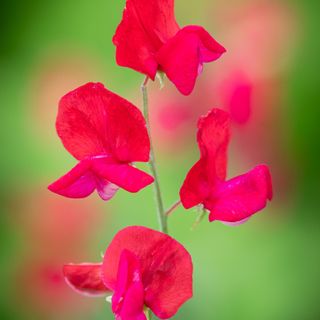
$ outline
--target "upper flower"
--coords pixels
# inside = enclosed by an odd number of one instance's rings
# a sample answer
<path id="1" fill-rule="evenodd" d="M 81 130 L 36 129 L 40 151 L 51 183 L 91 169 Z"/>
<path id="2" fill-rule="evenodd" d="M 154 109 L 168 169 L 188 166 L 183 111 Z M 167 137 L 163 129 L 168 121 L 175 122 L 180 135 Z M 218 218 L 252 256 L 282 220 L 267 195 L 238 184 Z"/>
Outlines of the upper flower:
<path id="1" fill-rule="evenodd" d="M 211 62 L 218 59 L 226 50 L 214 39 L 210 35 L 205 29 L 199 26 L 187 26 L 181 29 L 176 22 L 174 14 L 174 0 L 127 0 L 122 20 L 118 27 L 114 36 L 113 41 L 117 48 L 116 53 L 116 60 L 119 65 L 131 68 L 148 76 L 154 80 L 157 70 L 165 72 L 168 77 L 176 86 L 182 94 L 189 95 L 193 90 L 198 74 L 201 72 L 203 63 Z"/>
<path id="2" fill-rule="evenodd" d="M 252 215 L 265 207 L 268 199 L 272 200 L 272 189 L 271 176 L 267 165 L 259 165 L 246 173 L 226 181 L 227 149 L 229 142 L 229 133 L 230 121 L 228 112 L 217 109 L 213 109 L 204 117 L 200 118 L 198 125 L 198 133 L 197 138 L 200 151 L 200 160 L 191 168 L 180 190 L 180 196 L 182 203 L 185 208 L 189 208 L 202 203 L 206 209 L 210 211 L 209 221 L 219 220 L 227 224 L 235 225 L 244 222 Z"/>
<path id="3" fill-rule="evenodd" d="M 86 294 L 112 294 L 112 309 L 117 319 L 126 320 L 146 320 L 143 310 L 144 306 L 149 308 L 161 319 L 167 319 L 172 317 L 183 303 L 192 297 L 192 261 L 190 255 L 182 245 L 168 235 L 140 226 L 126 228 L 117 233 L 107 249 L 102 264 L 82 264 L 78 265 L 70 264 L 64 266 L 64 274 L 67 282 L 77 291 Z"/>
<path id="4" fill-rule="evenodd" d="M 57 132 L 64 146 L 79 162 L 72 170 L 49 186 L 49 190 L 64 196 L 72 198 L 82 198 L 88 196 L 96 189 L 102 199 L 109 200 L 120 187 L 130 192 L 136 192 L 153 182 L 153 177 L 132 166 L 132 162 L 139 161 L 148 162 L 150 150 L 150 143 L 144 119 L 139 109 L 126 100 L 109 91 L 101 83 L 88 83 L 68 93 L 60 100 L 56 126 Z"/>

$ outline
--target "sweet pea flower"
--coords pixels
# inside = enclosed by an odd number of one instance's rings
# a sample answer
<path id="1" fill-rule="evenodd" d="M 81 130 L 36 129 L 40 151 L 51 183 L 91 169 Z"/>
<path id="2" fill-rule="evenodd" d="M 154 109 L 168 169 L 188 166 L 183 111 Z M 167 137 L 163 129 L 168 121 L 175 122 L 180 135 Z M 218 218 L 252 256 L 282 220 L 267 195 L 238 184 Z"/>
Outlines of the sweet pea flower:
<path id="1" fill-rule="evenodd" d="M 163 71 L 182 94 L 189 95 L 194 88 L 197 76 L 201 73 L 203 64 L 217 60 L 226 50 L 202 27 L 193 25 L 180 28 L 175 20 L 174 11 L 174 0 L 127 0 L 122 19 L 113 38 L 113 42 L 116 47 L 116 58 L 118 65 L 131 68 L 146 75 L 154 81 L 157 71 Z"/>
<path id="2" fill-rule="evenodd" d="M 200 151 L 200 159 L 191 169 L 188 173 L 180 191 L 181 202 L 186 209 L 201 204 L 210 212 L 209 217 L 209 221 L 219 220 L 225 224 L 234 225 L 240 224 L 248 220 L 252 215 L 265 207 L 268 200 L 272 200 L 272 185 L 270 172 L 266 165 L 259 165 L 244 174 L 238 176 L 226 181 L 227 151 L 229 140 L 229 136 L 230 118 L 229 113 L 219 109 L 212 109 L 207 115 L 201 118 L 198 123 L 198 131 L 197 138 Z"/>
<path id="3" fill-rule="evenodd" d="M 136 192 L 153 182 L 153 177 L 132 166 L 132 162 L 140 161 L 145 162 L 149 161 L 150 143 L 144 118 L 139 109 L 126 100 L 107 90 L 101 83 L 88 83 L 68 93 L 60 100 L 56 126 L 57 132 L 64 146 L 79 162 L 73 169 L 49 186 L 49 190 L 66 197 L 73 198 L 82 198 L 90 195 L 95 189 L 103 200 L 109 200 L 120 187 L 130 192 Z"/>
<path id="4" fill-rule="evenodd" d="M 192 275 L 193 269 L 191 256 L 181 244 L 166 234 L 141 226 L 133 226 L 120 230 L 113 239 L 106 251 L 102 263 L 98 264 L 69 264 L 64 266 L 63 272 L 67 283 L 75 290 L 86 295 L 112 295 L 112 310 L 117 320 L 146 320 L 143 307 L 148 307 L 159 319 L 167 319 L 173 317 L 182 304 L 192 297 Z"/>

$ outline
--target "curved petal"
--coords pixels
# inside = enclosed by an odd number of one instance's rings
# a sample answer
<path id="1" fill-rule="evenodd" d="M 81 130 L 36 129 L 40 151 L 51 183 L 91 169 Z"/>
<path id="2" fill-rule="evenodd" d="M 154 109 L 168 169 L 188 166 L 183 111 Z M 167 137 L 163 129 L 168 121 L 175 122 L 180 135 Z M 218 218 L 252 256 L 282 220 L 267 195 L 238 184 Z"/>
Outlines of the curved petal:
<path id="1" fill-rule="evenodd" d="M 49 190 L 60 195 L 71 198 L 83 198 L 89 195 L 95 190 L 96 186 L 96 182 L 95 178 L 90 170 L 92 164 L 87 160 L 81 161 L 72 169 L 66 174 L 50 185 L 48 187 Z"/>
<path id="2" fill-rule="evenodd" d="M 99 195 L 103 200 L 107 201 L 111 199 L 115 194 L 120 187 L 112 183 L 105 178 L 95 174 L 93 167 L 94 159 L 86 159 L 81 161 L 71 170 L 66 174 L 50 185 L 48 187 L 49 190 L 60 195 L 71 198 L 83 198 L 89 196 L 96 188 Z"/>
<path id="3" fill-rule="evenodd" d="M 161 319 L 171 318 L 185 301 L 192 297 L 192 274 L 193 270 L 191 256 L 182 245 L 168 235 L 143 227 L 138 226 L 134 227 L 128 227 L 118 232 L 107 249 L 104 257 L 103 266 L 103 279 L 107 287 L 115 289 L 117 284 L 117 273 L 121 254 L 125 249 L 130 251 L 139 259 L 143 284 L 145 291 L 145 304 Z"/>
<path id="4" fill-rule="evenodd" d="M 118 190 L 120 188 L 116 185 L 112 183 L 107 180 L 100 177 L 96 177 L 96 183 L 97 191 L 102 200 L 107 201 L 111 199 L 115 194 Z"/>
<path id="5" fill-rule="evenodd" d="M 150 150 L 150 143 L 145 120 L 140 110 L 128 101 L 110 92 L 109 92 L 106 112 L 107 130 L 107 137 L 111 153 L 114 158 L 121 162 L 138 162 L 136 161 L 146 162 L 149 160 Z"/>
<path id="6" fill-rule="evenodd" d="M 196 33 L 199 38 L 200 42 L 200 48 L 199 46 L 200 51 L 199 56 L 200 54 L 200 63 L 206 63 L 214 61 L 220 58 L 222 54 L 226 53 L 226 49 L 213 38 L 203 27 L 192 25 L 184 27 L 185 32 Z"/>
<path id="7" fill-rule="evenodd" d="M 243 220 L 248 218 L 265 207 L 268 200 L 272 200 L 272 187 L 271 176 L 268 167 L 265 165 L 260 165 L 244 174 L 236 177 L 228 181 L 222 183 L 217 188 L 212 198 L 204 204 L 207 209 L 210 210 L 209 221 L 219 220 L 225 222 L 244 222 Z"/>
<path id="8" fill-rule="evenodd" d="M 201 27 L 195 26 L 187 26 L 180 30 L 179 30 L 177 34 L 166 42 L 157 53 L 156 58 L 159 64 L 161 70 L 163 70 L 171 81 L 175 84 L 178 90 L 185 95 L 189 95 L 193 90 L 200 69 L 202 71 L 202 64 L 216 60 L 226 51 L 217 41 L 212 38 L 206 30 Z"/>
<path id="9" fill-rule="evenodd" d="M 153 182 L 154 178 L 148 174 L 130 165 L 118 163 L 113 162 L 107 159 L 93 159 L 93 169 L 96 175 L 103 178 L 124 189 L 130 192 L 137 192 Z"/>
<path id="10" fill-rule="evenodd" d="M 77 292 L 86 295 L 93 295 L 98 296 L 107 294 L 111 292 L 104 284 L 101 277 L 101 268 L 102 264 L 68 264 L 63 266 L 63 273 L 66 281 L 68 285 Z"/>
<path id="11" fill-rule="evenodd" d="M 229 142 L 229 138 L 230 134 L 229 130 L 230 124 L 229 114 L 227 112 L 214 108 L 205 116 L 200 118 L 198 122 L 198 129 L 197 138 L 200 151 L 200 159 L 191 169 L 188 173 L 180 191 L 180 198 L 183 205 L 186 209 L 190 208 L 205 201 L 219 183 L 225 179 L 227 162 L 227 149 Z"/>
<path id="12" fill-rule="evenodd" d="M 197 35 L 183 32 L 180 30 L 177 35 L 170 39 L 166 44 L 161 47 L 156 56 L 156 58 L 159 64 L 160 68 L 175 85 L 180 92 L 185 95 L 189 95 L 193 91 L 198 73 L 200 64 L 199 49 L 200 44 Z"/>
<path id="13" fill-rule="evenodd" d="M 70 92 L 61 98 L 59 105 L 59 109 L 56 124 L 57 133 L 61 139 L 64 146 L 73 156 L 79 160 L 92 156 L 109 153 L 109 147 L 105 138 L 106 132 L 105 110 L 107 106 L 103 98 L 106 90 L 102 84 L 88 83 Z"/>
<path id="14" fill-rule="evenodd" d="M 190 170 L 188 173 L 180 190 L 180 198 L 184 208 L 188 209 L 203 202 L 208 196 L 210 192 L 210 187 L 207 180 L 206 173 L 206 161 L 200 159 Z"/>
<path id="15" fill-rule="evenodd" d="M 57 117 L 56 126 L 58 134 L 67 150 L 75 157 L 80 160 L 88 157 L 92 157 L 100 155 L 111 155 L 120 161 L 126 162 L 139 161 L 149 161 L 150 144 L 144 119 L 139 109 L 126 100 L 108 90 L 101 83 L 89 83 L 70 92 L 61 99 L 59 105 L 59 112 Z"/>
<path id="16" fill-rule="evenodd" d="M 198 122 L 198 128 L 197 139 L 201 154 L 201 158 L 207 159 L 207 167 L 206 169 L 209 181 L 215 184 L 216 179 L 225 180 L 227 163 L 227 152 L 230 136 L 230 120 L 229 113 L 214 107 L 206 116 L 200 118 Z"/>
<path id="17" fill-rule="evenodd" d="M 230 226 L 238 226 L 246 222 L 251 218 L 249 217 L 247 218 L 246 218 L 242 220 L 235 222 L 220 221 L 224 224 Z"/>
<path id="18" fill-rule="evenodd" d="M 144 290 L 141 277 L 141 273 L 139 260 L 134 254 L 127 250 L 123 250 L 121 254 L 119 264 L 117 276 L 117 284 L 112 297 L 112 309 L 117 318 L 125 320 L 146 320 L 146 317 L 143 311 L 144 305 Z"/>
<path id="19" fill-rule="evenodd" d="M 174 0 L 127 0 L 122 19 L 113 38 L 113 42 L 116 47 L 116 58 L 118 65 L 128 67 L 145 74 L 154 80 L 158 68 L 158 64 L 154 57 L 160 46 L 176 33 L 179 29 L 174 16 Z"/>

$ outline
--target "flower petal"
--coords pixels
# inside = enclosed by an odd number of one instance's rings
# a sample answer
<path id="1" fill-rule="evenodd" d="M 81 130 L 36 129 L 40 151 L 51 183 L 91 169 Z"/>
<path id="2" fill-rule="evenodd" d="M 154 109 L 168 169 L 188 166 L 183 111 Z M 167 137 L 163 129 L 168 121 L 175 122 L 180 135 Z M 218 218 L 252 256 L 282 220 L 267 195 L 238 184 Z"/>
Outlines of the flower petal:
<path id="1" fill-rule="evenodd" d="M 93 159 L 93 169 L 96 175 L 107 180 L 120 187 L 130 192 L 137 192 L 153 182 L 154 178 L 148 174 L 130 165 L 113 162 L 107 159 Z"/>
<path id="2" fill-rule="evenodd" d="M 187 209 L 203 202 L 207 198 L 218 181 L 225 179 L 227 162 L 227 149 L 229 141 L 229 129 L 230 123 L 228 113 L 219 109 L 214 108 L 205 116 L 200 118 L 198 125 L 198 131 L 197 138 L 201 155 L 200 159 L 191 169 L 188 173 L 184 182 L 180 190 L 180 198 L 184 207 Z"/>
<path id="3" fill-rule="evenodd" d="M 113 42 L 116 46 L 116 58 L 118 65 L 128 67 L 145 74 L 154 80 L 158 68 L 158 64 L 154 57 L 155 54 L 162 45 L 165 42 L 176 33 L 179 29 L 174 16 L 174 0 L 127 0 L 122 19 L 113 38 Z"/>
<path id="4" fill-rule="evenodd" d="M 198 130 L 197 139 L 201 154 L 201 158 L 206 159 L 207 165 L 206 169 L 208 178 L 211 184 L 215 183 L 217 178 L 221 180 L 225 180 L 227 163 L 227 151 L 230 135 L 230 120 L 229 113 L 214 107 L 206 116 L 200 118 L 198 124 Z"/>
<path id="5" fill-rule="evenodd" d="M 89 160 L 82 160 L 72 169 L 66 174 L 50 185 L 48 187 L 49 190 L 60 195 L 71 198 L 83 198 L 89 195 L 95 190 L 96 186 L 96 181 L 93 175 L 90 170 L 91 164 Z"/>
<path id="6" fill-rule="evenodd" d="M 101 277 L 101 264 L 68 264 L 63 266 L 63 273 L 66 281 L 71 287 L 73 289 L 77 292 L 86 295 L 103 295 L 107 294 L 111 292 L 104 284 Z"/>
<path id="7" fill-rule="evenodd" d="M 246 218 L 236 222 L 234 222 L 220 221 L 224 224 L 230 226 L 238 226 L 246 222 L 251 218 L 249 217 L 247 218 Z"/>
<path id="8" fill-rule="evenodd" d="M 116 185 L 100 177 L 96 177 L 96 181 L 97 191 L 100 197 L 105 201 L 107 201 L 111 199 L 115 194 L 118 190 L 120 188 Z"/>
<path id="9" fill-rule="evenodd" d="M 126 249 L 133 253 L 139 259 L 143 284 L 145 291 L 145 304 L 161 319 L 171 318 L 185 301 L 192 297 L 192 261 L 190 255 L 182 245 L 168 235 L 143 227 L 137 226 L 135 227 L 128 227 L 118 232 L 107 249 L 104 256 L 103 267 L 103 279 L 107 287 L 115 289 L 117 285 L 117 274 L 121 253 Z"/>
<path id="10" fill-rule="evenodd" d="M 208 196 L 210 192 L 210 188 L 206 176 L 206 162 L 201 159 L 190 169 L 187 175 L 183 184 L 180 190 L 180 198 L 184 208 L 188 209 L 203 202 Z"/>
<path id="11" fill-rule="evenodd" d="M 180 92 L 185 95 L 189 95 L 193 91 L 198 73 L 200 63 L 199 50 L 199 46 L 200 46 L 198 37 L 194 34 L 185 33 L 180 30 L 177 35 L 170 39 L 159 51 L 156 56 L 158 62 L 161 70 L 165 72 L 167 76 L 175 85 Z"/>
<path id="12" fill-rule="evenodd" d="M 59 105 L 59 110 L 56 122 L 56 126 L 57 132 L 62 141 L 64 146 L 73 156 L 79 160 L 92 156 L 109 153 L 109 148 L 108 144 L 105 140 L 106 124 L 105 114 L 106 104 L 103 98 L 105 90 L 102 84 L 89 83 L 70 92 L 61 98 Z"/>
<path id="13" fill-rule="evenodd" d="M 178 90 L 185 95 L 189 95 L 193 90 L 198 75 L 203 63 L 213 61 L 219 58 L 226 50 L 207 33 L 202 27 L 194 26 L 187 26 L 180 30 L 179 30 L 177 34 L 166 42 L 157 53 L 156 58 L 159 64 L 161 70 L 163 70 L 171 81 L 175 84 Z"/>
<path id="14" fill-rule="evenodd" d="M 139 109 L 126 100 L 115 94 L 109 91 L 100 83 L 89 83 L 70 92 L 61 99 L 59 106 L 59 111 L 56 123 L 57 131 L 66 149 L 75 157 L 80 160 L 88 157 L 92 157 L 100 155 L 107 155 L 112 156 L 118 160 L 124 162 L 141 161 L 148 161 L 149 157 L 150 144 L 144 119 Z"/>
<path id="15" fill-rule="evenodd" d="M 143 311 L 144 303 L 144 290 L 141 277 L 141 273 L 139 260 L 134 254 L 127 250 L 123 250 L 120 257 L 119 266 L 117 276 L 117 284 L 112 297 L 112 309 L 117 318 L 125 320 L 146 320 L 146 317 Z"/>
<path id="16" fill-rule="evenodd" d="M 111 153 L 114 158 L 121 162 L 138 162 L 136 161 L 146 162 L 149 160 L 150 152 L 150 143 L 145 120 L 140 110 L 128 101 L 108 91 L 108 97 L 106 113 L 107 129 L 107 137 Z"/>
<path id="17" fill-rule="evenodd" d="M 205 207 L 210 210 L 209 221 L 219 220 L 225 222 L 241 222 L 265 207 L 268 199 L 272 200 L 272 187 L 271 176 L 268 167 L 265 165 L 260 165 L 255 167 L 255 168 L 244 174 L 222 183 L 217 188 L 212 198 L 204 203 Z"/>
<path id="18" fill-rule="evenodd" d="M 184 27 L 185 31 L 192 32 L 196 33 L 198 35 L 200 42 L 200 62 L 202 63 L 206 63 L 214 61 L 220 58 L 222 54 L 226 53 L 226 49 L 221 45 L 202 27 L 198 26 L 191 25 Z"/>

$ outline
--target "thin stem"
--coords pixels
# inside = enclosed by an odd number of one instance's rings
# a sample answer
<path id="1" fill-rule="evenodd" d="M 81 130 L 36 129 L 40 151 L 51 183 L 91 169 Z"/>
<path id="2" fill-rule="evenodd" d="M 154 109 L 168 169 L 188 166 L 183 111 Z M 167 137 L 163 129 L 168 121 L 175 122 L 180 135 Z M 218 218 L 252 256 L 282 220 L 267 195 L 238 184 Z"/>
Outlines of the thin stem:
<path id="1" fill-rule="evenodd" d="M 168 216 L 177 208 L 180 206 L 181 202 L 180 200 L 179 200 L 175 202 L 170 208 L 166 210 L 165 215 Z"/>
<path id="2" fill-rule="evenodd" d="M 195 230 L 195 229 L 204 218 L 207 214 L 207 211 L 203 208 L 198 212 L 197 217 L 191 228 L 192 231 Z"/>
<path id="3" fill-rule="evenodd" d="M 155 158 L 152 142 L 149 117 L 148 102 L 147 84 L 149 79 L 150 78 L 146 77 L 141 87 L 143 98 L 143 111 L 150 140 L 150 157 L 149 164 L 150 170 L 154 178 L 154 190 L 157 209 L 157 214 L 159 225 L 160 231 L 164 233 L 168 233 L 167 221 L 167 217 L 165 213 L 160 187 Z"/>

